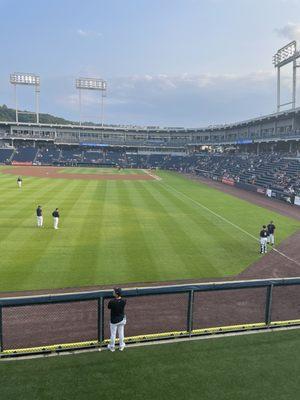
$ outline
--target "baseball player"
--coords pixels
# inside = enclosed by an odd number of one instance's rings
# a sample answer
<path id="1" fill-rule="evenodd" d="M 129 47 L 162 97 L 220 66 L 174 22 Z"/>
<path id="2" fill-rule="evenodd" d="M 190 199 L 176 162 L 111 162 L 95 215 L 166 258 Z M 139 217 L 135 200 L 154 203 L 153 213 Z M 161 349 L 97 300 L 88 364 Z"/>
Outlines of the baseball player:
<path id="1" fill-rule="evenodd" d="M 108 345 L 108 349 L 113 352 L 115 351 L 115 343 L 117 331 L 118 331 L 119 341 L 119 351 L 123 351 L 125 347 L 124 338 L 124 327 L 126 323 L 126 316 L 124 312 L 126 303 L 126 300 L 121 297 L 123 291 L 119 288 L 114 288 L 114 299 L 110 300 L 108 304 L 108 310 L 109 308 L 111 313 L 110 322 L 110 344 Z"/>
<path id="2" fill-rule="evenodd" d="M 268 231 L 266 225 L 263 225 L 262 230 L 260 232 L 260 254 L 267 253 L 267 249 L 268 235 Z"/>
<path id="3" fill-rule="evenodd" d="M 39 227 L 43 227 L 43 214 L 42 209 L 40 205 L 39 204 L 36 210 L 37 220 L 37 226 Z"/>
<path id="4" fill-rule="evenodd" d="M 268 243 L 269 243 L 273 246 L 275 243 L 275 230 L 276 228 L 273 222 L 274 221 L 269 221 L 271 222 L 267 225 L 268 235 Z"/>
<path id="5" fill-rule="evenodd" d="M 22 186 L 22 178 L 20 175 L 17 180 L 18 187 L 21 188 Z"/>
<path id="6" fill-rule="evenodd" d="M 59 209 L 57 207 L 53 212 L 52 214 L 53 218 L 54 225 L 54 229 L 59 229 L 58 227 L 60 215 L 59 213 Z"/>

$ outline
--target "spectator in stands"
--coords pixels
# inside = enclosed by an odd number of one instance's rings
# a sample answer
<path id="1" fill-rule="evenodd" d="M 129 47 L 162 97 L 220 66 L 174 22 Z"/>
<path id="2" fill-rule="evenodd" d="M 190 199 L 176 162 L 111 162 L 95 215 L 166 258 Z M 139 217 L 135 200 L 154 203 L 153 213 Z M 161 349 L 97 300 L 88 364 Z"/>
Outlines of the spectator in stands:
<path id="1" fill-rule="evenodd" d="M 118 331 L 119 341 L 119 351 L 123 351 L 125 347 L 124 338 L 124 328 L 126 323 L 126 319 L 125 310 L 126 300 L 121 297 L 122 293 L 121 288 L 114 288 L 114 299 L 110 300 L 108 304 L 108 309 L 110 309 L 111 316 L 110 317 L 110 334 L 111 332 L 110 340 L 110 344 L 108 345 L 108 349 L 113 352 L 115 351 L 115 343 L 117 331 Z"/>

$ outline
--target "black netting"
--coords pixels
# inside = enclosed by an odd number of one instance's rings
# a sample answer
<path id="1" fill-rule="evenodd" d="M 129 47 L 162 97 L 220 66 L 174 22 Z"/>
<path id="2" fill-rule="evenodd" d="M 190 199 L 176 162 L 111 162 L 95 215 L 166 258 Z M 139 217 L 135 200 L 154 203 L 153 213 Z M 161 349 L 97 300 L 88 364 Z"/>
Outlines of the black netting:
<path id="1" fill-rule="evenodd" d="M 300 319 L 300 285 L 293 286 L 288 286 L 274 287 L 273 290 L 272 313 L 272 321 L 276 321 L 291 320 Z"/>
<path id="2" fill-rule="evenodd" d="M 210 327 L 214 327 L 245 324 L 264 322 L 265 314 L 266 288 L 256 288 L 254 289 L 241 289 L 220 291 L 200 292 L 195 292 L 194 301 L 194 323 L 193 328 L 198 329 Z"/>
<path id="3" fill-rule="evenodd" d="M 127 322 L 126 328 L 125 330 L 126 336 L 133 336 L 149 334 L 160 333 L 175 331 L 185 331 L 186 327 L 188 302 L 188 294 L 184 293 L 179 294 L 174 294 L 152 295 L 127 298 L 126 312 Z M 106 308 L 109 300 L 105 300 L 104 305 L 105 312 L 104 313 L 105 339 L 109 338 L 109 310 Z"/>
<path id="4" fill-rule="evenodd" d="M 74 343 L 96 341 L 98 337 L 98 300 L 82 300 L 50 304 L 2 307 L 3 350 L 20 349 Z M 222 290 L 194 293 L 193 316 L 193 330 L 216 327 L 260 323 L 265 322 L 265 315 L 267 288 L 250 288 L 248 289 Z M 179 294 L 164 294 L 133 297 L 128 297 L 126 309 L 127 323 L 125 331 L 126 337 L 170 332 L 187 331 L 187 323 L 189 294 L 184 292 Z M 272 313 L 272 321 L 279 321 L 300 319 L 300 286 L 273 287 Z M 104 311 L 103 321 L 104 327 L 104 339 L 109 339 L 109 322 L 110 312 L 107 307 L 109 299 L 103 301 Z"/>
<path id="5" fill-rule="evenodd" d="M 62 344 L 97 340 L 98 317 L 96 300 L 83 301 L 67 302 L 52 304 L 4 307 L 2 311 L 3 341 L 3 350 L 13 349 L 45 346 L 55 344 Z"/>

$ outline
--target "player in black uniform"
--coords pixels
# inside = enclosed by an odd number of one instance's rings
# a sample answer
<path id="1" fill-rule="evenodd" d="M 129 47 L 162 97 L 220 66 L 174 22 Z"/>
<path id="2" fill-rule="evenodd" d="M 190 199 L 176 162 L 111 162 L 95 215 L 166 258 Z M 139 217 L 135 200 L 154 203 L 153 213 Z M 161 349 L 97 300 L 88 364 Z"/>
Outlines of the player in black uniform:
<path id="1" fill-rule="evenodd" d="M 43 215 L 42 208 L 39 204 L 36 210 L 37 220 L 37 226 L 39 227 L 43 227 Z"/>
<path id="2" fill-rule="evenodd" d="M 268 231 L 268 243 L 269 243 L 273 246 L 275 243 L 275 230 L 276 228 L 273 222 L 274 221 L 270 221 L 270 222 L 267 227 Z"/>
<path id="3" fill-rule="evenodd" d="M 267 253 L 267 249 L 268 235 L 268 231 L 266 225 L 263 225 L 262 230 L 260 232 L 260 254 Z"/>
<path id="4" fill-rule="evenodd" d="M 18 187 L 21 188 L 22 186 L 22 178 L 20 175 L 17 180 Z"/>
<path id="5" fill-rule="evenodd" d="M 54 229 L 58 229 L 59 218 L 60 218 L 59 210 L 57 207 L 53 212 L 52 214 L 53 218 L 54 225 Z"/>
<path id="6" fill-rule="evenodd" d="M 111 312 L 110 323 L 110 334 L 111 332 L 110 340 L 110 344 L 108 345 L 108 349 L 113 352 L 115 351 L 115 346 L 116 334 L 118 330 L 119 342 L 119 347 L 120 351 L 123 351 L 125 347 L 124 338 L 124 327 L 126 323 L 126 319 L 125 310 L 126 300 L 121 297 L 123 291 L 119 288 L 114 288 L 114 299 L 110 300 L 108 304 L 108 308 Z"/>

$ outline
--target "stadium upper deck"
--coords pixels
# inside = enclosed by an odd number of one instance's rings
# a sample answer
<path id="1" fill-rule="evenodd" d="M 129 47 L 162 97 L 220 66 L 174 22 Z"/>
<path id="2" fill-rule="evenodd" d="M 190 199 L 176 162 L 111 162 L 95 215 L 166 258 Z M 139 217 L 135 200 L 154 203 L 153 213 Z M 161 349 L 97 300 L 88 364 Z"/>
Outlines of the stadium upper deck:
<path id="1" fill-rule="evenodd" d="M 110 127 L 48 124 L 5 122 L 0 122 L 0 139 L 9 140 L 21 139 L 39 141 L 49 141 L 59 144 L 85 145 L 96 146 L 107 145 L 149 147 L 186 148 L 190 146 L 207 145 L 239 145 L 255 143 L 263 143 L 285 141 L 300 141 L 300 107 L 295 109 L 268 115 L 236 123 L 211 126 L 200 128 L 187 129 L 183 128 L 124 127 Z"/>

